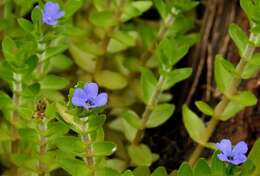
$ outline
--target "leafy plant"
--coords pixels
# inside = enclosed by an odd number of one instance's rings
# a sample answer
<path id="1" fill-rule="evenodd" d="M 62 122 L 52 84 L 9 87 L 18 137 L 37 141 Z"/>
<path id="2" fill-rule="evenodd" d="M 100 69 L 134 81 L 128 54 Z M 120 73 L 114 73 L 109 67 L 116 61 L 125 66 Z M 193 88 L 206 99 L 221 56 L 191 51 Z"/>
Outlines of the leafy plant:
<path id="1" fill-rule="evenodd" d="M 256 176 L 260 174 L 259 157 L 259 139 L 255 144 L 247 157 L 247 143 L 241 142 L 233 147 L 230 141 L 225 139 L 216 144 L 207 142 L 219 121 L 227 121 L 244 108 L 257 104 L 257 99 L 252 92 L 239 89 L 240 80 L 249 79 L 259 70 L 259 55 L 255 50 L 259 45 L 259 19 L 260 1 L 240 0 L 241 6 L 249 18 L 251 26 L 249 38 L 237 24 L 230 24 L 229 34 L 237 47 L 241 58 L 236 66 L 218 54 L 215 59 L 215 81 L 218 89 L 223 95 L 221 101 L 214 107 L 202 101 L 195 102 L 198 109 L 204 114 L 212 118 L 207 125 L 187 105 L 183 105 L 183 122 L 190 136 L 198 145 L 188 162 L 183 162 L 179 169 L 168 174 L 169 169 L 162 166 L 153 170 L 149 167 L 161 156 L 152 152 L 148 145 L 142 142 L 146 129 L 159 127 L 172 117 L 175 110 L 170 91 L 176 84 L 188 78 L 193 73 L 191 68 L 179 68 L 180 62 L 187 54 L 189 50 L 199 39 L 200 35 L 193 32 L 195 17 L 192 13 L 199 2 L 194 0 L 137 0 L 63 0 L 44 1 L 40 0 L 0 0 L 0 37 L 2 44 L 0 59 L 0 117 L 0 159 L 2 174 L 9 176 L 15 175 L 24 176 L 70 175 L 77 176 L 207 176 Z M 217 149 L 210 160 L 198 159 L 204 147 Z M 153 9 L 161 16 L 157 21 L 146 20 L 146 12 Z"/>
<path id="2" fill-rule="evenodd" d="M 215 81 L 218 89 L 223 95 L 220 102 L 213 109 L 203 101 L 196 102 L 196 105 L 204 114 L 212 117 L 207 126 L 204 123 L 202 119 L 201 119 L 185 105 L 183 107 L 183 120 L 186 128 L 191 138 L 199 144 L 190 157 L 189 163 L 193 165 L 200 155 L 204 147 L 210 147 L 208 141 L 215 129 L 219 121 L 227 121 L 240 111 L 246 107 L 255 105 L 257 103 L 257 99 L 252 92 L 248 91 L 239 90 L 240 82 L 244 79 L 248 79 L 254 76 L 259 69 L 256 65 L 252 66 L 251 62 L 255 62 L 257 55 L 257 51 L 255 54 L 255 48 L 259 46 L 259 35 L 255 28 L 259 25 L 255 15 L 259 9 L 259 6 L 251 1 L 241 0 L 240 2 L 241 6 L 249 18 L 251 25 L 251 27 L 249 39 L 240 27 L 235 24 L 231 24 L 229 28 L 229 34 L 239 51 L 241 59 L 237 65 L 235 66 L 218 54 L 215 59 Z"/>

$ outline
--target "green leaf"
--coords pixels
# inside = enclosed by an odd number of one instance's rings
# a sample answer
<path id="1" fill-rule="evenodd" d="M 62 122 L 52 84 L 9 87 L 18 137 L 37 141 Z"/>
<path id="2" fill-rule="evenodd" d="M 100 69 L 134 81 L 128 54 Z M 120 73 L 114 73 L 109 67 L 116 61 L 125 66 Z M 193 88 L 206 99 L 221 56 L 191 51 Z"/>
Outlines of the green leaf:
<path id="1" fill-rule="evenodd" d="M 225 169 L 226 171 L 225 167 L 225 163 L 224 162 L 219 160 L 217 157 L 218 152 L 215 152 L 212 157 L 211 164 L 211 173 L 212 175 L 210 176 L 226 176 Z"/>
<path id="2" fill-rule="evenodd" d="M 131 5 L 137 9 L 140 11 L 138 12 L 142 12 L 141 13 L 146 11 L 152 6 L 152 2 L 150 1 L 134 1 L 136 2 L 132 2 Z"/>
<path id="3" fill-rule="evenodd" d="M 206 160 L 203 159 L 199 159 L 196 164 L 194 170 L 194 176 L 207 176 L 211 175 L 211 171 L 208 165 Z"/>
<path id="4" fill-rule="evenodd" d="M 219 90 L 223 93 L 229 86 L 233 78 L 233 74 L 229 72 L 226 68 L 223 63 L 224 58 L 222 56 L 218 55 L 217 55 L 215 59 L 215 65 L 214 74 L 216 83 Z"/>
<path id="5" fill-rule="evenodd" d="M 158 58 L 163 70 L 170 68 L 176 64 L 179 61 L 187 54 L 190 47 L 198 41 L 199 37 L 199 35 L 195 34 L 188 34 L 190 35 L 167 38 L 161 41 L 156 51 L 156 55 Z"/>
<path id="6" fill-rule="evenodd" d="M 193 112 L 189 109 L 187 105 L 184 105 L 182 109 L 183 119 L 184 125 L 188 132 L 191 138 L 195 141 L 199 143 L 200 143 L 200 138 L 205 129 L 205 126 L 202 120 Z"/>
<path id="7" fill-rule="evenodd" d="M 141 85 L 143 92 L 143 97 L 145 102 L 148 103 L 149 100 L 153 94 L 154 93 L 157 82 L 157 81 L 154 75 L 150 70 L 146 68 L 142 68 L 141 71 Z"/>
<path id="8" fill-rule="evenodd" d="M 149 128 L 154 128 L 159 126 L 167 121 L 172 115 L 175 109 L 175 106 L 172 104 L 159 104 L 161 105 L 157 105 L 153 110 L 150 116 L 148 122 L 147 120 L 146 127 Z"/>
<path id="9" fill-rule="evenodd" d="M 94 156 L 108 156 L 112 154 L 114 151 L 115 153 L 116 147 L 116 145 L 110 142 L 97 142 L 93 144 L 94 154 Z"/>
<path id="10" fill-rule="evenodd" d="M 225 109 L 225 110 L 221 116 L 221 118 L 220 119 L 224 121 L 228 120 L 234 116 L 244 108 L 244 106 L 235 101 L 230 101 L 226 108 Z"/>
<path id="11" fill-rule="evenodd" d="M 55 140 L 55 138 L 60 137 L 61 137 L 65 134 L 70 130 L 65 124 L 59 121 L 53 121 L 48 123 L 48 127 L 47 136 L 48 136 L 50 140 Z"/>
<path id="12" fill-rule="evenodd" d="M 80 155 L 79 156 L 85 153 L 85 149 L 84 145 L 81 141 L 79 137 L 71 136 L 66 136 L 57 138 L 53 141 L 52 141 L 61 151 L 72 154 L 76 155 Z"/>
<path id="13" fill-rule="evenodd" d="M 177 176 L 193 176 L 193 174 L 192 170 L 190 166 L 187 162 L 183 162 L 179 169 L 177 173 Z"/>
<path id="14" fill-rule="evenodd" d="M 145 145 L 143 144 L 139 144 L 141 145 L 136 146 L 138 145 L 130 145 L 128 148 L 128 152 L 131 159 L 134 164 L 138 166 L 150 166 L 152 163 L 152 153 L 149 148 Z"/>
<path id="15" fill-rule="evenodd" d="M 3 40 L 2 41 L 2 49 L 6 59 L 11 60 L 11 59 L 15 59 L 16 45 L 15 41 L 10 38 L 11 37 L 5 36 Z"/>
<path id="16" fill-rule="evenodd" d="M 82 0 L 67 0 L 64 6 L 65 16 L 65 17 L 69 18 L 67 17 L 70 17 L 83 5 L 84 1 Z"/>
<path id="17" fill-rule="evenodd" d="M 165 168 L 163 167 L 159 167 L 156 169 L 155 170 L 151 175 L 152 176 L 168 176 L 168 174 Z"/>
<path id="18" fill-rule="evenodd" d="M 45 53 L 46 57 L 47 58 L 45 59 L 50 58 L 57 55 L 62 53 L 69 48 L 68 47 L 67 45 L 60 44 L 62 45 L 54 46 L 56 47 L 51 47 L 47 48 Z"/>
<path id="19" fill-rule="evenodd" d="M 98 129 L 102 128 L 102 127 L 104 124 L 106 120 L 106 116 L 104 115 L 97 116 L 93 115 L 94 116 L 89 116 L 88 123 L 88 132 L 90 132 L 98 130 Z"/>
<path id="20" fill-rule="evenodd" d="M 34 170 L 35 171 L 37 167 L 38 163 L 39 160 L 36 157 L 30 156 L 26 154 L 16 154 L 12 156 L 12 161 L 18 166 L 22 168 L 24 168 L 28 169 L 32 171 Z"/>
<path id="21" fill-rule="evenodd" d="M 115 130 L 124 133 L 124 134 L 126 138 L 129 142 L 132 142 L 135 137 L 136 133 L 137 133 L 137 129 L 130 125 L 125 119 L 121 118 L 117 118 L 108 124 L 110 128 Z"/>
<path id="22" fill-rule="evenodd" d="M 169 7 L 168 7 L 164 1 L 160 0 L 153 0 L 154 4 L 156 8 L 159 12 L 161 17 L 164 19 L 166 18 L 170 11 Z"/>
<path id="23" fill-rule="evenodd" d="M 34 24 L 39 23 L 37 22 L 41 21 L 41 15 L 42 13 L 40 8 L 33 8 L 31 15 L 31 18 Z"/>
<path id="24" fill-rule="evenodd" d="M 150 176 L 150 171 L 148 167 L 142 166 L 138 166 L 140 167 L 135 168 L 133 172 L 135 176 Z"/>
<path id="25" fill-rule="evenodd" d="M 253 174 L 252 175 L 252 176 L 256 176 L 260 175 L 260 156 L 259 158 L 260 154 L 260 138 L 258 138 L 250 152 L 248 158 L 254 163 L 256 168 Z"/>
<path id="26" fill-rule="evenodd" d="M 56 90 L 58 90 L 63 89 L 67 87 L 69 83 L 69 81 L 62 77 L 54 75 L 48 75 L 40 82 L 41 88 L 41 89 Z"/>
<path id="27" fill-rule="evenodd" d="M 209 116 L 212 116 L 214 112 L 214 111 L 209 105 L 202 101 L 196 101 L 195 104 L 200 111 Z"/>
<path id="28" fill-rule="evenodd" d="M 114 38 L 111 38 L 109 41 L 108 45 L 107 50 L 109 53 L 115 53 L 121 51 L 122 51 L 128 48 L 128 45 L 122 42 L 121 41 Z"/>
<path id="29" fill-rule="evenodd" d="M 105 1 L 101 0 L 93 0 L 93 2 L 92 0 L 93 4 L 98 11 L 101 11 L 105 9 L 107 4 Z"/>
<path id="30" fill-rule="evenodd" d="M 255 53 L 252 57 L 248 62 L 245 67 L 241 76 L 244 79 L 248 79 L 254 76 L 260 68 L 260 53 Z"/>
<path id="31" fill-rule="evenodd" d="M 260 14 L 258 8 L 253 4 L 252 0 L 240 0 L 240 5 L 242 8 L 244 12 L 245 12 L 249 19 L 259 22 L 260 22 Z"/>
<path id="32" fill-rule="evenodd" d="M 136 42 L 136 39 L 134 35 L 129 32 L 123 31 L 117 31 L 113 34 L 113 38 L 114 38 L 119 41 L 130 47 L 131 46 L 135 46 Z"/>
<path id="33" fill-rule="evenodd" d="M 95 72 L 96 64 L 96 56 L 93 55 L 89 53 L 84 50 L 80 49 L 79 46 L 71 44 L 69 50 L 72 57 L 77 65 L 78 66 L 82 69 L 88 72 L 93 73 Z"/>
<path id="34" fill-rule="evenodd" d="M 118 90 L 122 89 L 126 87 L 128 83 L 125 77 L 120 74 L 119 73 L 108 70 L 104 70 L 95 74 L 95 79 L 100 86 L 113 90 Z"/>
<path id="35" fill-rule="evenodd" d="M 76 159 L 60 158 L 58 160 L 59 165 L 66 171 L 70 174 L 74 176 L 90 176 L 91 174 L 91 173 L 90 169 L 86 167 L 86 165 L 82 160 Z"/>
<path id="36" fill-rule="evenodd" d="M 247 36 L 244 32 L 239 26 L 235 24 L 231 24 L 229 27 L 229 34 L 232 39 L 233 40 L 235 44 L 238 48 L 240 52 L 240 54 L 241 56 L 244 52 L 249 41 Z"/>
<path id="37" fill-rule="evenodd" d="M 9 97 L 5 92 L 1 91 L 0 92 L 0 108 L 1 110 L 6 109 L 12 108 L 13 105 L 12 98 Z"/>
<path id="38" fill-rule="evenodd" d="M 188 11 L 192 9 L 198 5 L 199 3 L 199 2 L 191 0 L 176 0 L 178 1 L 173 1 L 173 4 L 176 9 L 183 12 Z"/>
<path id="39" fill-rule="evenodd" d="M 156 37 L 156 35 L 157 31 L 151 26 L 147 24 L 143 23 L 139 25 L 138 28 L 139 35 L 141 38 L 145 48 L 148 49 L 152 44 Z"/>
<path id="40" fill-rule="evenodd" d="M 122 176 L 136 176 L 129 170 L 125 171 L 125 172 L 120 175 Z"/>
<path id="41" fill-rule="evenodd" d="M 132 126 L 137 129 L 141 129 L 142 125 L 141 119 L 140 118 L 134 111 L 130 110 L 126 111 L 122 114 L 122 116 L 131 126 Z"/>
<path id="42" fill-rule="evenodd" d="M 25 107 L 25 105 L 18 107 L 18 112 L 20 116 L 21 117 L 26 120 L 30 120 L 33 115 L 34 110 L 33 110 L 32 106 L 31 108 L 29 104 L 27 105 Z"/>
<path id="43" fill-rule="evenodd" d="M 70 58 L 65 55 L 61 54 L 57 55 L 51 58 L 50 61 L 50 65 L 53 70 L 65 70 L 72 66 L 73 63 Z"/>
<path id="44" fill-rule="evenodd" d="M 39 141 L 39 135 L 35 129 L 31 128 L 20 128 L 22 129 L 18 129 L 18 132 L 21 138 L 21 140 L 25 141 L 30 142 L 38 143 Z"/>
<path id="45" fill-rule="evenodd" d="M 101 27 L 108 27 L 116 25 L 117 22 L 116 21 L 114 12 L 110 11 L 103 11 L 99 12 L 95 12 L 91 13 L 91 14 L 89 18 L 90 22 L 95 25 Z"/>
<path id="46" fill-rule="evenodd" d="M 106 162 L 106 166 L 109 168 L 116 170 L 120 172 L 124 171 L 127 167 L 127 162 L 122 159 L 114 158 L 112 159 L 107 159 Z M 121 148 L 122 146 L 121 139 L 113 139 L 118 137 L 118 136 L 116 133 L 114 137 L 113 135 L 115 134 L 110 135 L 112 136 L 112 139 L 109 140 L 118 140 L 120 144 L 119 143 L 120 147 L 120 149 L 117 149 L 117 152 L 120 153 L 122 152 L 123 153 L 122 156 L 125 156 L 125 151 L 121 151 L 123 150 L 125 150 Z"/>
<path id="47" fill-rule="evenodd" d="M 121 21 L 125 22 L 126 21 L 130 19 L 140 15 L 144 12 L 148 10 L 152 5 L 152 2 L 150 1 L 134 1 L 136 2 L 125 3 L 125 4 L 122 16 L 121 17 Z"/>
<path id="48" fill-rule="evenodd" d="M 246 159 L 248 160 L 244 163 L 243 164 L 241 167 L 241 176 L 248 176 L 248 175 L 252 176 L 254 171 L 255 171 L 256 168 L 254 163 L 250 159 Z"/>
<path id="49" fill-rule="evenodd" d="M 16 21 L 18 21 L 18 23 L 24 31 L 31 33 L 33 30 L 33 24 L 29 21 L 23 18 L 20 18 Z"/>
<path id="50" fill-rule="evenodd" d="M 256 104 L 257 103 L 257 99 L 253 93 L 249 91 L 244 91 L 240 92 L 236 95 L 232 97 L 231 96 L 231 100 L 236 102 L 244 106 L 252 106 Z"/>
<path id="51" fill-rule="evenodd" d="M 190 18 L 186 17 L 188 16 L 176 15 L 178 16 L 174 16 L 174 24 L 170 26 L 169 30 L 169 34 L 168 35 L 174 36 L 178 37 L 176 36 L 182 35 L 189 31 L 190 30 L 194 27 L 194 19 Z"/>
<path id="52" fill-rule="evenodd" d="M 188 78 L 192 73 L 192 69 L 190 68 L 183 68 L 179 69 L 176 69 L 170 72 L 165 74 L 165 78 L 166 80 L 163 86 L 163 90 L 166 90 L 172 87 L 177 83 L 182 81 Z"/>
<path id="53" fill-rule="evenodd" d="M 225 59 L 222 59 L 221 62 L 224 68 L 229 72 L 233 74 L 235 74 L 235 68 L 233 64 L 229 61 Z"/>
<path id="54" fill-rule="evenodd" d="M 108 168 L 101 168 L 103 169 L 98 169 L 96 172 L 96 176 L 120 176 L 120 174 L 116 171 L 112 169 Z"/>

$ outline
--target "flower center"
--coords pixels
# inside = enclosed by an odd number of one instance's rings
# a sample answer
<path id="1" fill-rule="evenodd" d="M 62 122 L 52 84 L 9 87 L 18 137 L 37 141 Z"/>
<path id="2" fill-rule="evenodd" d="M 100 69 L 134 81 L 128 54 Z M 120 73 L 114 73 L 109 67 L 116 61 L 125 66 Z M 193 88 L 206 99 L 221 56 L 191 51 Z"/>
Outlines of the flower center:
<path id="1" fill-rule="evenodd" d="M 227 157 L 229 160 L 234 160 L 234 157 L 230 155 Z"/>
<path id="2" fill-rule="evenodd" d="M 89 99 L 86 101 L 86 105 L 89 106 L 93 106 L 94 104 L 94 99 Z"/>

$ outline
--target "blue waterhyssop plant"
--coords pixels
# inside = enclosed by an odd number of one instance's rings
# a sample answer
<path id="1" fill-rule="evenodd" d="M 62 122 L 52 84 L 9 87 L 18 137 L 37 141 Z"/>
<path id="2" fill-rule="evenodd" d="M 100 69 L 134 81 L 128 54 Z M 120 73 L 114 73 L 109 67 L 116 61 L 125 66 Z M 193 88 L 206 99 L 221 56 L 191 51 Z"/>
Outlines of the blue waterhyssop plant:
<path id="1" fill-rule="evenodd" d="M 192 76 L 192 67 L 180 68 L 190 49 L 204 34 L 196 34 L 196 6 L 203 0 L 55 0 L 47 1 L 35 0 L 0 0 L 0 39 L 2 43 L 0 60 L 0 175 L 9 176 L 58 176 L 62 175 L 85 176 L 260 176 L 260 139 L 257 140 L 250 151 L 247 143 L 242 141 L 233 146 L 230 139 L 223 139 L 217 143 L 209 141 L 219 122 L 229 120 L 246 107 L 257 104 L 257 98 L 252 91 L 242 89 L 239 83 L 254 76 L 260 68 L 260 56 L 257 49 L 260 45 L 260 0 L 240 0 L 241 7 L 249 18 L 250 32 L 249 36 L 238 26 L 234 24 L 230 25 L 229 34 L 236 46 L 241 57 L 237 66 L 219 55 L 214 59 L 215 86 L 223 95 L 219 103 L 214 107 L 215 101 L 209 102 L 199 101 L 195 103 L 198 108 L 207 118 L 201 118 L 186 105 L 183 106 L 183 123 L 191 138 L 198 144 L 189 159 L 184 157 L 176 158 L 180 154 L 172 152 L 172 156 L 168 156 L 168 149 L 165 157 L 159 156 L 149 144 L 149 131 L 156 128 L 163 129 L 162 124 L 174 122 L 173 117 L 180 119 L 180 103 L 176 103 L 176 98 L 171 91 L 176 84 Z M 180 167 L 168 174 L 170 168 L 160 167 L 150 170 L 164 158 L 175 158 Z M 160 16 L 160 20 L 146 19 L 149 8 L 152 14 L 156 10 Z M 212 150 L 206 159 L 200 157 L 206 147 Z M 177 149 L 180 141 L 172 139 L 166 139 L 172 142 Z M 162 137 L 160 132 L 157 137 Z"/>
<path id="2" fill-rule="evenodd" d="M 60 7 L 58 3 L 51 2 L 47 2 L 44 6 L 44 8 L 42 14 L 42 21 L 46 24 L 52 26 L 57 25 L 57 23 L 58 19 L 59 19 L 65 15 L 65 12 L 61 10 L 60 11 Z"/>
<path id="3" fill-rule="evenodd" d="M 238 165 L 244 163 L 247 159 L 246 154 L 248 150 L 248 148 L 247 144 L 243 141 L 240 142 L 235 145 L 233 149 L 231 141 L 227 139 L 224 139 L 219 142 L 221 143 L 217 143 L 216 146 L 222 153 L 218 154 L 218 158 L 222 161 L 236 165 Z"/>
<path id="4" fill-rule="evenodd" d="M 72 98 L 72 103 L 73 105 L 78 107 L 82 107 L 86 109 L 89 109 L 106 105 L 107 103 L 108 97 L 107 93 L 102 93 L 98 94 L 98 85 L 95 83 L 86 83 L 83 89 L 79 88 L 76 88 L 74 94 Z"/>

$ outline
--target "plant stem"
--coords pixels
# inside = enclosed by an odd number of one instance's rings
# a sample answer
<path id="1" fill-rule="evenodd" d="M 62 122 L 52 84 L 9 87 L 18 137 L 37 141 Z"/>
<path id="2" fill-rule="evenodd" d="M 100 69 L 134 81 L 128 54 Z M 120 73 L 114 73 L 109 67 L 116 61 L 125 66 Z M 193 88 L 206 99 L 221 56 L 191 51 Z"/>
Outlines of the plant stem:
<path id="1" fill-rule="evenodd" d="M 17 125 L 19 122 L 20 116 L 19 118 L 18 108 L 20 105 L 20 95 L 22 91 L 22 85 L 21 80 L 22 82 L 22 78 L 21 74 L 15 73 L 14 71 L 13 76 L 13 95 L 12 100 L 14 108 L 12 113 L 11 122 L 11 147 L 10 145 L 11 150 L 11 154 L 15 154 L 18 153 L 19 145 L 19 139 L 17 131 Z M 12 173 L 13 171 L 14 175 L 18 175 L 18 171 L 16 166 L 14 164 L 12 170 Z"/>
<path id="2" fill-rule="evenodd" d="M 144 113 L 143 112 L 141 121 L 142 125 L 140 130 L 139 128 L 132 142 L 132 145 L 138 145 L 140 142 L 142 138 L 146 127 L 146 123 L 147 123 L 154 107 L 158 102 L 160 96 L 162 92 L 162 87 L 165 81 L 165 79 L 161 74 L 160 76 L 154 91 L 147 105 L 146 106 Z M 147 50 L 141 57 L 141 63 L 145 64 L 146 59 L 149 60 L 152 56 L 154 53 L 156 46 L 156 44 L 164 38 L 169 28 L 174 22 L 174 17 L 171 13 L 167 18 L 165 23 L 160 28 L 156 38 L 152 43 L 150 47 Z"/>
<path id="3" fill-rule="evenodd" d="M 46 166 L 41 160 L 41 159 L 47 152 L 47 137 L 45 137 L 45 134 L 47 130 L 47 125 L 45 117 L 42 118 L 44 119 L 40 119 L 40 124 L 39 122 L 38 128 L 40 135 L 40 145 L 39 154 L 40 156 L 38 170 L 39 168 L 39 176 L 45 176 L 46 174 Z"/>
<path id="4" fill-rule="evenodd" d="M 15 73 L 13 73 L 13 95 L 12 99 L 14 107 L 14 108 L 11 121 L 11 134 L 12 138 L 11 145 L 11 153 L 14 154 L 18 152 L 18 146 L 19 140 L 16 127 L 19 122 L 19 117 L 18 108 L 20 105 L 20 95 L 22 91 L 22 85 L 21 80 L 22 82 L 22 78 L 21 74 Z"/>
<path id="5" fill-rule="evenodd" d="M 141 63 L 145 64 L 145 62 L 151 58 L 153 56 L 157 43 L 163 39 L 167 33 L 168 30 L 171 25 L 173 24 L 175 19 L 174 18 L 173 14 L 170 14 L 166 19 L 165 21 L 161 26 L 158 32 L 156 37 L 149 47 L 148 48 L 141 56 Z"/>
<path id="6" fill-rule="evenodd" d="M 160 96 L 162 92 L 162 87 L 165 81 L 165 79 L 162 75 L 160 76 L 154 91 L 147 105 L 143 114 L 142 115 L 142 128 L 138 130 L 134 139 L 132 142 L 133 145 L 138 145 L 140 142 L 143 136 L 146 126 L 147 121 L 148 121 L 154 107 L 158 102 Z"/>
<path id="7" fill-rule="evenodd" d="M 162 87 L 165 81 L 165 79 L 161 74 L 160 76 L 154 91 L 147 105 L 146 106 L 145 110 L 142 115 L 142 125 L 141 129 L 138 130 L 132 142 L 133 145 L 138 145 L 140 142 L 143 136 L 146 126 L 147 121 L 148 121 L 154 107 L 158 102 L 160 96 L 162 92 Z M 156 39 L 153 41 L 151 45 L 147 50 L 141 57 L 141 62 L 143 63 L 151 58 L 153 54 L 157 43 L 163 39 L 167 33 L 167 32 L 169 28 L 174 22 L 174 18 L 173 14 L 171 14 L 166 18 L 166 22 L 161 27 L 158 32 Z"/>
<path id="8" fill-rule="evenodd" d="M 229 97 L 230 97 L 236 94 L 238 90 L 238 86 L 240 85 L 241 79 L 240 75 L 242 74 L 245 67 L 247 63 L 247 61 L 251 59 L 253 55 L 255 48 L 252 44 L 253 43 L 254 43 L 258 40 L 259 36 L 259 35 L 250 34 L 249 42 L 246 46 L 244 53 L 243 53 L 239 62 L 235 70 L 236 75 L 233 79 L 229 87 L 226 91 L 222 98 L 222 99 L 217 105 L 214 110 L 214 113 L 209 123 L 209 124 L 205 130 L 202 134 L 201 139 L 202 144 L 206 144 L 212 135 L 222 115 L 230 101 Z M 188 162 L 189 162 L 190 165 L 194 165 L 197 160 L 200 156 L 203 151 L 204 147 L 204 146 L 200 144 L 199 143 L 193 152 Z"/>
<path id="9" fill-rule="evenodd" d="M 92 144 L 91 136 L 87 131 L 86 127 L 87 125 L 85 124 L 82 129 L 82 134 L 81 139 L 82 141 L 85 145 L 85 155 L 84 159 L 85 163 L 88 168 L 93 169 L 92 176 L 96 176 L 95 170 L 95 166 L 96 162 L 94 157 L 93 154 L 93 148 L 91 144 Z"/>

